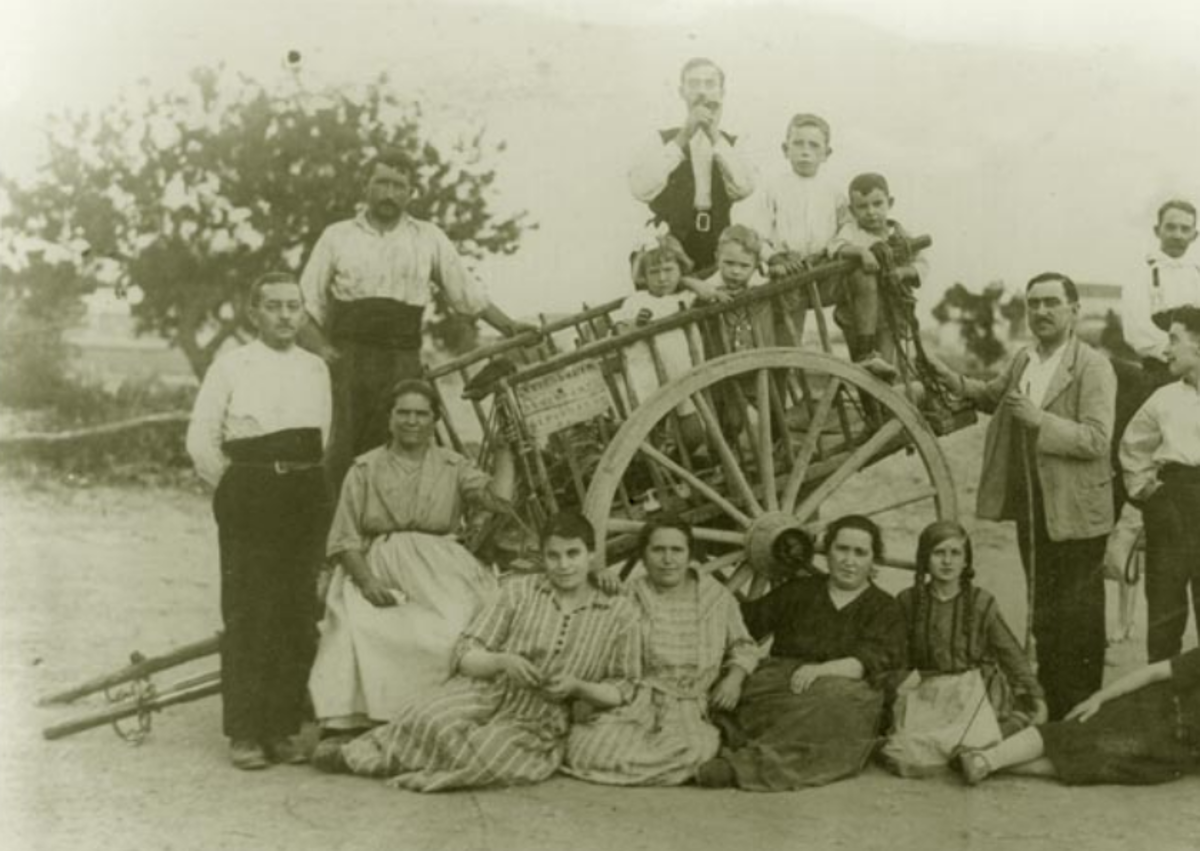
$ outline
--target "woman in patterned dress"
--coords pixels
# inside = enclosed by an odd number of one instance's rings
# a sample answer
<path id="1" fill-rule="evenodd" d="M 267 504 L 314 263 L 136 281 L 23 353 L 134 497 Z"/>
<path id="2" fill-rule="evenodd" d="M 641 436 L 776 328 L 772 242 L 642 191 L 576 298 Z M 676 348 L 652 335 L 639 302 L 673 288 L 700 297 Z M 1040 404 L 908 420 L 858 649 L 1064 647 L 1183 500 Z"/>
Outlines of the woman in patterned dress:
<path id="1" fill-rule="evenodd" d="M 710 707 L 729 711 L 736 706 L 744 680 L 757 666 L 758 649 L 747 631 L 734 597 L 719 583 L 690 566 L 693 544 L 691 528 L 686 522 L 664 519 L 644 526 L 634 559 L 640 558 L 647 573 L 634 579 L 628 592 L 641 613 L 642 675 L 630 704 L 599 714 L 571 729 L 563 772 L 588 781 L 618 785 L 678 785 L 693 779 L 697 767 L 717 754 L 720 733 L 710 720 Z"/>
<path id="2" fill-rule="evenodd" d="M 605 595 L 589 583 L 589 564 L 595 536 L 589 523 L 578 514 L 564 514 L 552 519 L 542 536 L 546 573 L 505 581 L 498 599 L 480 613 L 463 635 L 454 654 L 459 675 L 432 693 L 406 705 L 392 722 L 365 733 L 314 764 L 320 769 L 389 778 L 389 785 L 417 791 L 534 783 L 550 777 L 562 763 L 573 701 L 604 708 L 619 706 L 629 699 L 640 670 L 640 647 L 636 613 L 629 599 Z"/>

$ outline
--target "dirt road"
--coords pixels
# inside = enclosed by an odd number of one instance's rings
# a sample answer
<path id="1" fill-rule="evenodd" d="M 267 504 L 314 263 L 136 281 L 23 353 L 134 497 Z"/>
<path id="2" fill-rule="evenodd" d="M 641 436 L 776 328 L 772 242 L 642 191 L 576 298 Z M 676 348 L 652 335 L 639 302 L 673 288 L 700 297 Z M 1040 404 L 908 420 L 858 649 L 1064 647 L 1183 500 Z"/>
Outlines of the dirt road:
<path id="1" fill-rule="evenodd" d="M 102 701 L 64 710 L 34 709 L 35 696 L 120 665 L 133 648 L 151 652 L 211 634 L 218 624 L 214 527 L 205 497 L 181 491 L 0 484 L 1 667 L 4 685 L 0 699 L 6 734 L 0 747 L 0 831 L 6 851 L 69 849 L 204 849 L 421 849 L 500 851 L 507 849 L 687 849 L 691 851 L 746 849 L 960 849 L 1040 851 L 1075 847 L 1089 851 L 1194 851 L 1200 847 L 1200 778 L 1149 789 L 1111 787 L 1073 790 L 1045 781 L 1004 777 L 972 791 L 947 778 L 902 781 L 874 768 L 861 778 L 802 793 L 771 795 L 693 789 L 613 790 L 564 779 L 525 789 L 429 795 L 392 791 L 373 781 L 323 776 L 304 766 L 243 775 L 228 767 L 215 699 L 177 708 L 155 719 L 153 737 L 141 747 L 130 747 L 104 728 L 50 744 L 41 740 L 39 729 Z M 981 583 L 995 592 L 1013 625 L 1023 623 L 1023 588 L 1009 529 L 974 523 Z M 971 506 L 981 428 L 947 441 L 966 507 Z M 1138 661 L 1143 633 L 1140 627 L 1133 643 L 1114 646 L 1112 674 Z M 912 539 L 892 541 L 897 552 L 912 550 Z"/>

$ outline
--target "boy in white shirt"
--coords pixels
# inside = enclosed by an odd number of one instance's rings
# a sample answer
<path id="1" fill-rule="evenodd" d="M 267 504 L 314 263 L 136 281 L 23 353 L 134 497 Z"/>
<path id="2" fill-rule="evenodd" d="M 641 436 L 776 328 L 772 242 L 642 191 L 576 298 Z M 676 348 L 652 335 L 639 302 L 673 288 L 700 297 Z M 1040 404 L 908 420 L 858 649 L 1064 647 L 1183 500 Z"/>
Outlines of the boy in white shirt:
<path id="1" fill-rule="evenodd" d="M 1200 257 L 1188 253 L 1197 236 L 1197 211 L 1192 203 L 1179 199 L 1170 199 L 1159 208 L 1154 232 L 1159 241 L 1159 248 L 1148 255 L 1137 279 L 1125 283 L 1122 292 L 1124 330 L 1126 340 L 1142 359 L 1144 372 L 1151 383 L 1157 387 L 1173 380 L 1166 366 L 1167 335 L 1166 318 L 1171 310 L 1185 305 L 1200 306 Z"/>
<path id="2" fill-rule="evenodd" d="M 846 197 L 841 188 L 820 171 L 832 151 L 830 126 L 822 117 L 801 112 L 790 119 L 781 148 L 788 164 L 787 168 L 760 187 L 758 193 L 734 208 L 733 221 L 755 229 L 763 239 L 763 254 L 773 277 L 800 271 L 808 263 L 823 259 L 839 228 L 850 220 Z"/>
<path id="3" fill-rule="evenodd" d="M 315 580 L 323 555 L 330 506 L 322 460 L 330 426 L 331 400 L 329 372 L 322 359 L 294 345 L 296 334 L 305 321 L 304 301 L 295 276 L 273 272 L 256 281 L 250 291 L 249 312 L 260 332 L 257 340 L 219 356 L 204 376 L 185 441 L 200 476 L 214 488 L 214 513 L 218 528 L 221 575 L 221 607 L 224 629 L 220 645 L 224 731 L 231 741 L 231 762 L 240 769 L 264 769 L 269 762 L 303 762 L 291 740 L 304 718 L 308 674 L 315 649 Z"/>

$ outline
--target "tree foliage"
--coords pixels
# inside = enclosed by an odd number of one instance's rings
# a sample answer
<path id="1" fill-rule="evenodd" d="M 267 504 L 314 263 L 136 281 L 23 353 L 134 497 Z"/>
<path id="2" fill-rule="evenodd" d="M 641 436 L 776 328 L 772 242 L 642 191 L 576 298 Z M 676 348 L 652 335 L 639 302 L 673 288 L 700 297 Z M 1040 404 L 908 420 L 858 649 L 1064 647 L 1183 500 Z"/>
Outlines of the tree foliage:
<path id="1" fill-rule="evenodd" d="M 201 376 L 223 342 L 244 330 L 239 296 L 254 278 L 272 269 L 299 269 L 324 227 L 353 215 L 361 196 L 369 160 L 384 145 L 404 149 L 417 165 L 419 192 L 410 211 L 441 226 L 468 260 L 514 251 L 521 231 L 530 226 L 523 213 L 500 218 L 491 209 L 494 170 L 489 164 L 504 145 L 486 141 L 482 127 L 473 127 L 448 141 L 435 141 L 426 131 L 420 106 L 400 99 L 384 75 L 365 86 L 311 93 L 294 83 L 270 87 L 219 68 L 195 70 L 183 89 L 158 93 L 143 85 L 101 111 L 50 117 L 47 160 L 36 181 L 26 186 L 4 179 L 8 208 L 2 222 L 6 228 L 54 245 L 86 243 L 89 253 L 82 271 L 129 293 L 139 332 L 160 334 L 183 351 Z M 463 338 L 463 329 L 443 319 L 435 327 L 447 337 Z"/>
<path id="2" fill-rule="evenodd" d="M 932 312 L 935 319 L 940 325 L 953 321 L 958 323 L 966 350 L 984 366 L 990 366 L 1001 360 L 1006 354 L 1006 345 L 996 335 L 995 328 L 997 314 L 1008 321 L 1011 328 L 1020 325 L 1024 318 L 1024 299 L 1016 296 L 1004 300 L 1005 287 L 1002 281 L 990 282 L 980 293 L 971 292 L 961 283 L 956 283 L 947 290 Z"/>

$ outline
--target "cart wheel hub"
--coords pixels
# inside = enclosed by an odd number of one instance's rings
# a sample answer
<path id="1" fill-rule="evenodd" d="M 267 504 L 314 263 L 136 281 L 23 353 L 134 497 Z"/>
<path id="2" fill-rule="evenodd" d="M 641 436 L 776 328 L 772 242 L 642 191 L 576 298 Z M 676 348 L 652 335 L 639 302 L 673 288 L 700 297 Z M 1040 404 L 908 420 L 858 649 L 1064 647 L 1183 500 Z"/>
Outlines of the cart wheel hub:
<path id="1" fill-rule="evenodd" d="M 747 531 L 746 551 L 748 562 L 755 572 L 765 576 L 787 572 L 791 572 L 801 566 L 788 563 L 786 555 L 791 545 L 789 538 L 796 538 L 796 544 L 800 545 L 800 539 L 794 535 L 798 532 L 804 535 L 804 528 L 795 515 L 785 512 L 779 511 L 766 513 L 754 519 L 753 523 Z M 806 534 L 803 540 L 808 540 Z"/>

